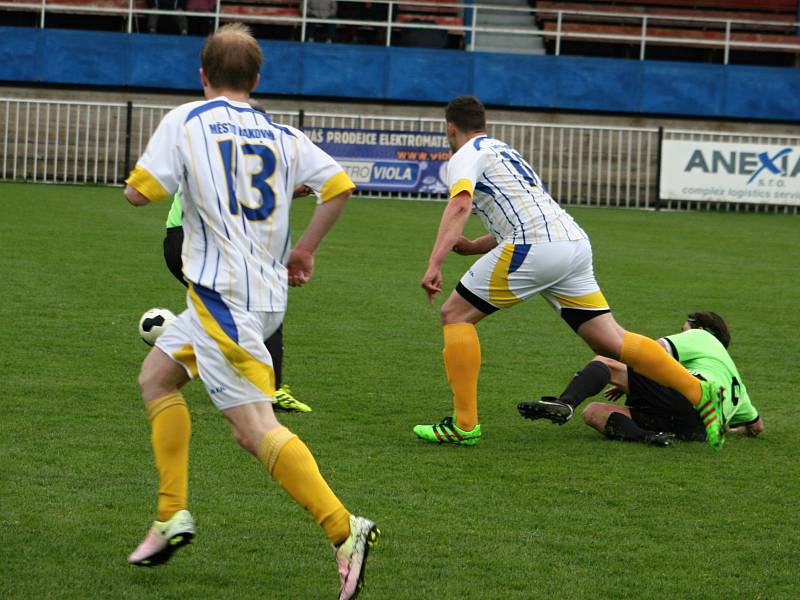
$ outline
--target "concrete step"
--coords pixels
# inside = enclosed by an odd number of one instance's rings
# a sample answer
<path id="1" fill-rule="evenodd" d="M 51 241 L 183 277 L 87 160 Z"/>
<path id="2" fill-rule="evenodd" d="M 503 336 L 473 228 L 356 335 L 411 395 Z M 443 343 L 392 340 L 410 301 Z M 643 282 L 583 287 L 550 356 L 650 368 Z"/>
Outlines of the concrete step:
<path id="1" fill-rule="evenodd" d="M 535 22 L 533 16 L 527 13 L 517 12 L 489 11 L 482 11 L 477 13 L 476 23 L 480 25 L 503 26 L 532 26 Z"/>
<path id="2" fill-rule="evenodd" d="M 485 5 L 504 6 L 525 7 L 529 7 L 527 0 L 481 0 L 476 4 Z"/>
<path id="3" fill-rule="evenodd" d="M 478 32 L 475 41 L 475 50 L 481 51 L 519 53 L 536 54 L 545 54 L 545 50 L 542 38 L 537 36 L 510 35 Z"/>

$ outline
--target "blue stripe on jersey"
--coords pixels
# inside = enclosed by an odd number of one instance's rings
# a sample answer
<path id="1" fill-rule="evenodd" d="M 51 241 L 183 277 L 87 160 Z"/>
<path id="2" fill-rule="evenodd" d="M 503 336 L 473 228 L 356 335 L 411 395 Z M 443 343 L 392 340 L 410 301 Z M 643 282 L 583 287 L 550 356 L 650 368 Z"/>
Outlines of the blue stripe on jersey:
<path id="1" fill-rule="evenodd" d="M 287 236 L 282 249 L 280 257 L 281 263 L 285 262 L 287 258 L 286 253 L 288 249 L 290 243 L 291 237 L 291 226 L 287 230 Z"/>
<path id="2" fill-rule="evenodd" d="M 238 112 L 245 113 L 253 113 L 264 114 L 248 106 L 246 108 L 233 105 L 224 100 L 214 100 L 197 107 L 190 112 L 185 119 L 185 123 L 196 117 L 197 117 L 210 110 L 220 107 L 224 107 L 228 109 L 232 109 Z"/>
<path id="3" fill-rule="evenodd" d="M 208 243 L 207 236 L 204 224 L 201 218 L 200 221 L 201 229 L 203 236 L 203 240 L 204 244 L 203 251 L 203 260 L 198 280 L 202 280 L 202 278 L 206 264 L 207 258 Z"/>
<path id="4" fill-rule="evenodd" d="M 273 127 L 291 136 L 292 137 L 296 137 L 293 132 L 286 127 L 276 124 L 265 114 L 263 115 L 269 124 Z"/>
<path id="5" fill-rule="evenodd" d="M 503 196 L 519 222 L 519 227 L 522 237 L 523 244 L 527 242 L 525 236 L 524 227 L 521 219 L 519 215 L 508 197 L 503 193 L 502 189 L 489 179 L 485 172 L 482 176 Z M 513 223 L 504 210 L 504 214 L 513 228 Z M 502 211 L 503 209 L 499 202 L 495 201 Z M 515 232 L 514 239 L 516 238 L 516 230 Z"/>
<path id="6" fill-rule="evenodd" d="M 288 190 L 289 180 L 289 161 L 285 159 L 285 174 L 284 179 L 286 183 L 287 187 L 286 191 L 289 199 L 293 199 L 293 190 Z M 281 147 L 281 156 L 285 158 L 287 157 L 285 150 L 282 135 L 279 139 Z"/>
<path id="7" fill-rule="evenodd" d="M 474 138 L 473 145 L 476 150 L 480 150 L 480 145 L 483 140 L 488 138 L 488 136 L 487 135 L 484 135 Z"/>
<path id="8" fill-rule="evenodd" d="M 530 187 L 531 182 L 526 179 L 525 182 L 529 185 L 525 186 L 508 166 L 506 161 L 515 163 L 514 159 L 504 157 L 503 154 L 499 155 L 500 161 L 509 173 L 514 179 L 531 198 L 534 204 L 542 217 L 542 221 L 545 227 L 548 239 L 548 241 L 552 241 L 552 236 L 550 235 L 548 223 L 543 211 Z M 523 233 L 523 244 L 525 241 Z M 518 172 L 520 170 L 518 166 L 517 168 Z"/>
<path id="9" fill-rule="evenodd" d="M 216 291 L 194 284 L 193 289 L 201 299 L 203 303 L 210 313 L 221 327 L 228 337 L 238 344 L 238 331 L 234 320 L 232 314 L 220 295 Z"/>
<path id="10" fill-rule="evenodd" d="M 497 200 L 494 192 L 492 188 L 480 182 L 476 182 L 476 190 L 480 191 L 488 195 L 499 209 L 508 222 L 513 229 L 514 225 L 500 204 Z M 486 216 L 487 220 L 491 221 L 488 215 L 485 211 L 478 209 Z"/>
<path id="11" fill-rule="evenodd" d="M 249 312 L 250 308 L 250 293 L 249 276 L 249 272 L 246 259 L 244 256 L 242 256 L 245 274 L 246 294 L 246 308 Z"/>
<path id="12" fill-rule="evenodd" d="M 201 129 L 204 139 L 207 158 L 209 169 L 209 173 L 211 176 L 220 216 L 220 219 L 222 223 L 226 237 L 230 240 L 230 236 L 225 221 L 222 211 L 219 195 L 217 191 L 217 187 L 213 172 L 207 138 L 205 131 L 205 127 L 203 126 L 202 119 L 200 119 L 201 123 Z"/>
<path id="13" fill-rule="evenodd" d="M 216 259 L 214 275 L 212 281 L 212 287 L 216 288 L 216 284 L 219 268 L 220 257 L 221 255 L 219 251 L 219 249 L 217 249 L 217 255 Z"/>
<path id="14" fill-rule="evenodd" d="M 270 286 L 270 308 L 274 310 L 273 297 L 272 290 L 272 286 Z M 276 271 L 276 263 L 277 261 L 275 257 L 273 257 L 271 268 L 272 268 L 272 272 L 275 273 Z"/>
<path id="15" fill-rule="evenodd" d="M 522 264 L 531 249 L 531 244 L 523 244 L 519 245 L 515 245 L 508 271 L 509 274 L 515 272 Z"/>

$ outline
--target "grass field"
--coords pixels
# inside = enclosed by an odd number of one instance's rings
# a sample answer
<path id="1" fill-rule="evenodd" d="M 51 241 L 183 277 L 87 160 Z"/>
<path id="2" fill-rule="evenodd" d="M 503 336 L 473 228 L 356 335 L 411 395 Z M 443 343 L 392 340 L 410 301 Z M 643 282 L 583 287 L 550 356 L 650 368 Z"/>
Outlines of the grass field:
<path id="1" fill-rule="evenodd" d="M 731 439 L 718 455 L 704 444 L 680 443 L 665 449 L 607 441 L 577 419 L 562 428 L 519 418 L 516 402 L 557 392 L 592 355 L 540 299 L 499 314 L 479 325 L 483 352 L 479 404 L 485 439 L 475 448 L 433 447 L 415 439 L 410 427 L 446 416 L 450 409 L 436 308 L 428 306 L 419 285 L 442 208 L 438 203 L 355 199 L 318 254 L 316 275 L 310 286 L 292 291 L 286 325 L 286 382 L 315 412 L 281 419 L 307 442 L 346 507 L 377 520 L 385 535 L 372 556 L 363 599 L 704 598 L 800 598 L 797 425 L 800 223 L 796 216 L 724 213 L 660 213 L 602 209 L 572 209 L 593 239 L 597 276 L 622 325 L 652 336 L 673 333 L 691 310 L 710 308 L 727 317 L 733 333 L 731 351 L 768 428 L 759 439 Z M 0 462 L 0 599 L 334 599 L 338 582 L 329 546 L 313 521 L 236 444 L 199 383 L 184 390 L 194 419 L 190 499 L 199 538 L 164 567 L 150 570 L 129 567 L 124 560 L 153 519 L 156 483 L 147 423 L 135 379 L 147 349 L 137 336 L 137 317 L 150 306 L 183 307 L 183 292 L 164 267 L 160 249 L 167 206 L 131 209 L 116 188 L 0 184 L 0 264 L 3 416 Z M 445 266 L 446 285 L 452 287 L 471 260 L 453 255 Z M 298 201 L 293 217 L 295 230 L 301 230 L 313 207 L 310 201 Z"/>

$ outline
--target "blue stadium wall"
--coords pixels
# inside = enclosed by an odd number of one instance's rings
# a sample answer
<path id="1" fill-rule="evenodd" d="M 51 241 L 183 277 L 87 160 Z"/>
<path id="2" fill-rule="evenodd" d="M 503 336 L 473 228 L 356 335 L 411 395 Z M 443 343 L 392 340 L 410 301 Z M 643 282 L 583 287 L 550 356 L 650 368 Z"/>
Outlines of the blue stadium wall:
<path id="1" fill-rule="evenodd" d="M 474 94 L 490 105 L 527 108 L 552 109 L 788 121 L 800 120 L 800 69 L 558 56 L 532 56 L 447 50 L 263 41 L 261 45 L 266 59 L 257 93 L 333 97 L 348 99 L 443 102 L 459 94 Z M 0 27 L 0 81 L 179 90 L 198 90 L 198 55 L 203 39 L 177 36 Z"/>

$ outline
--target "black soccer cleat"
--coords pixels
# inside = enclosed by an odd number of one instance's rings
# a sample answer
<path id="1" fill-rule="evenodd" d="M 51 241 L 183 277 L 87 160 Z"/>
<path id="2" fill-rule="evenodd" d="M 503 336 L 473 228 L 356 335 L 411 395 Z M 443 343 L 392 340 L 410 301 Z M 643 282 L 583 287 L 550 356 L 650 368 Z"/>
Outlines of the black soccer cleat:
<path id="1" fill-rule="evenodd" d="M 672 441 L 675 437 L 674 433 L 666 432 L 647 432 L 642 441 L 643 443 L 656 446 L 663 447 L 670 446 Z"/>
<path id="2" fill-rule="evenodd" d="M 539 401 L 525 401 L 518 404 L 517 408 L 521 416 L 527 419 L 535 420 L 540 419 L 547 419 L 556 424 L 563 425 L 572 418 L 574 411 L 572 406 L 560 401 L 554 397 L 543 396 Z"/>

